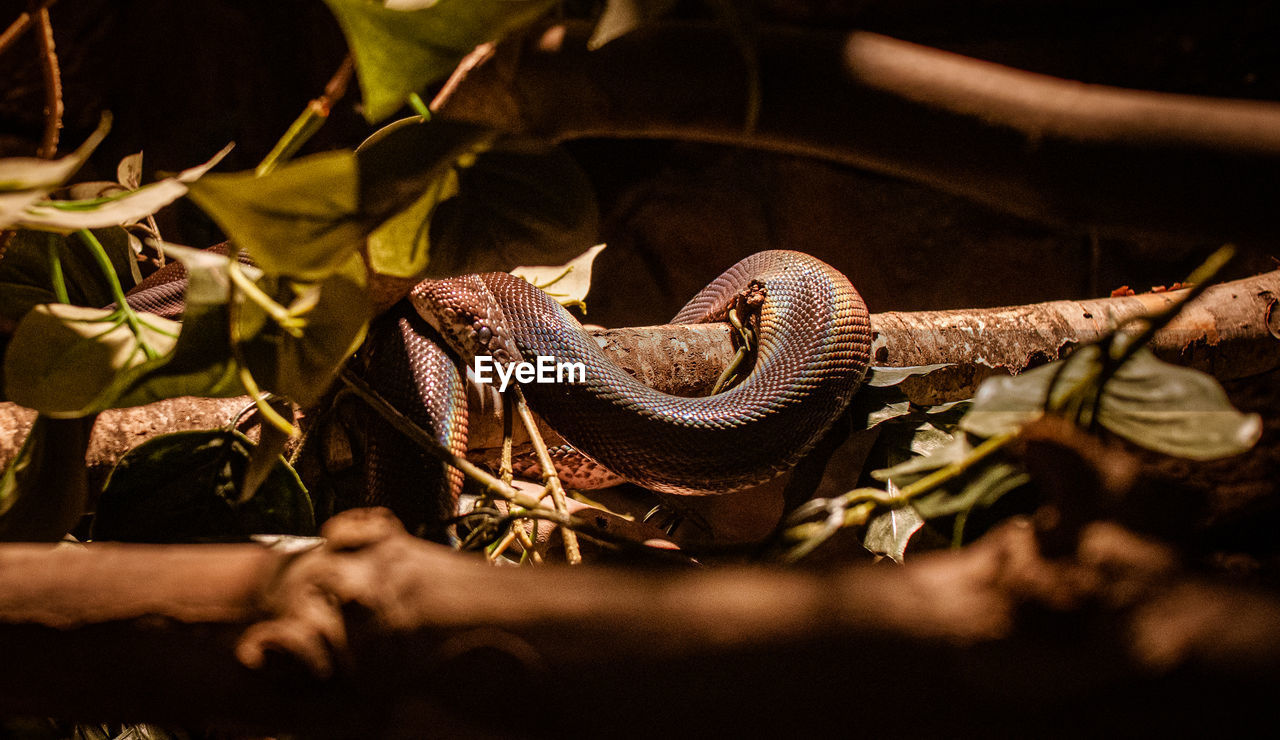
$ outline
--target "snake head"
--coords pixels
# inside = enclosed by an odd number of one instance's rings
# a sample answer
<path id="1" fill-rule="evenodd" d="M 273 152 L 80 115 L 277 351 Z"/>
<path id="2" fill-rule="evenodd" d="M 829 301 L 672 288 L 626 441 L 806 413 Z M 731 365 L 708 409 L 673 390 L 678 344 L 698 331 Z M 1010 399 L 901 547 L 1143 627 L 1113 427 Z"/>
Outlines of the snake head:
<path id="1" fill-rule="evenodd" d="M 442 280 L 427 280 L 417 285 L 409 295 L 410 301 L 419 315 L 436 329 L 455 352 L 469 363 L 478 355 L 489 355 L 501 364 L 523 360 L 521 352 L 508 331 L 506 318 L 496 299 L 478 274 Z"/>

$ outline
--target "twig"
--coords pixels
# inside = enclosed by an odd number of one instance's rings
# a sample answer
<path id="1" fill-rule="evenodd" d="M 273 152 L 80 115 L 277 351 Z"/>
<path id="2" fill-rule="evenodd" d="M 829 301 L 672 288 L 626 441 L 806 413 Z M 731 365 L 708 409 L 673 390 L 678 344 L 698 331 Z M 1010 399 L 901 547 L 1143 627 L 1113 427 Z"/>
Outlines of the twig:
<path id="1" fill-rule="evenodd" d="M 362 379 L 345 369 L 339 374 L 342 381 L 391 425 L 432 456 L 462 471 L 465 475 L 482 484 L 489 493 L 527 508 L 537 507 L 537 500 L 507 485 L 464 458 L 460 457 L 442 446 L 430 435 L 425 432 L 384 399 Z"/>
<path id="2" fill-rule="evenodd" d="M 17 19 L 10 24 L 0 36 L 0 53 L 2 53 L 14 42 L 32 26 L 32 11 L 20 13 Z M 57 0 L 42 0 L 32 10 L 38 11 L 46 9 L 54 4 Z"/>
<path id="3" fill-rule="evenodd" d="M 349 53 L 326 85 L 321 96 L 310 101 L 304 110 L 261 162 L 255 172 L 259 177 L 274 171 L 275 167 L 291 158 L 320 128 L 327 119 L 334 104 L 344 96 L 354 71 L 354 61 Z"/>
<path id="4" fill-rule="evenodd" d="M 516 409 L 535 449 L 542 472 L 542 479 L 551 496 L 557 513 L 568 517 L 567 499 L 545 443 L 538 429 L 521 390 L 518 385 L 513 387 Z M 571 564 L 581 564 L 581 556 L 576 534 L 573 530 L 567 527 L 561 528 L 567 561 Z"/>
<path id="5" fill-rule="evenodd" d="M 40 158 L 51 158 L 56 155 L 60 130 L 62 126 L 63 104 L 60 71 L 55 49 L 52 27 L 47 4 L 43 3 L 34 10 L 34 17 L 37 28 L 37 39 L 39 46 L 42 71 L 45 89 L 45 126 L 40 146 L 37 153 Z"/>

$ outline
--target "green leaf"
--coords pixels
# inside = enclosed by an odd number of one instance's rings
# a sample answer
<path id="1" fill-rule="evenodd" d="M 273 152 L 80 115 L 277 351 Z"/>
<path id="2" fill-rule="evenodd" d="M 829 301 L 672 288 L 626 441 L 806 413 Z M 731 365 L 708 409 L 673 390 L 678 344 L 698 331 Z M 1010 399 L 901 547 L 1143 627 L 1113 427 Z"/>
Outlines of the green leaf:
<path id="1" fill-rule="evenodd" d="M 429 234 L 431 218 L 440 202 L 457 195 L 458 181 L 456 170 L 451 168 L 427 186 L 421 197 L 405 210 L 387 220 L 368 237 L 367 246 L 371 269 L 378 273 L 397 277 L 408 278 L 424 275 L 432 258 Z"/>
<path id="2" fill-rule="evenodd" d="M 339 22 L 355 60 L 360 86 L 364 96 L 364 115 L 371 123 L 384 119 L 402 106 L 409 95 L 418 92 L 451 73 L 459 61 L 479 44 L 499 39 L 515 29 L 531 23 L 556 4 L 555 0 L 397 0 L 384 4 L 370 0 L 324 0 Z"/>
<path id="3" fill-rule="evenodd" d="M 80 168 L 111 128 L 111 116 L 104 113 L 95 131 L 71 154 L 55 160 L 32 158 L 10 158 L 0 159 L 0 230 L 18 222 L 27 208 L 41 199 L 50 191 L 59 186 Z"/>
<path id="4" fill-rule="evenodd" d="M 582 254 L 565 264 L 552 266 L 523 266 L 515 268 L 511 273 L 522 278 L 546 292 L 564 306 L 580 306 L 585 313 L 585 299 L 591 287 L 592 268 L 594 260 L 605 247 L 604 243 L 589 249 Z"/>
<path id="5" fill-rule="evenodd" d="M 1256 414 L 1243 414 L 1233 408 L 1217 380 L 1199 371 L 1163 362 L 1148 350 L 1140 349 L 1104 386 L 1098 409 L 1098 423 L 1107 430 L 1134 443 L 1165 454 L 1196 460 L 1214 459 L 1242 453 L 1252 447 L 1261 435 L 1261 420 Z M 988 437 L 1016 429 L 1041 415 L 1056 371 L 1063 368 L 1052 393 L 1056 403 L 1096 367 L 1099 349 L 1088 345 L 1064 360 L 1013 377 L 988 379 L 980 386 L 971 411 L 961 422 L 962 429 L 978 437 Z"/>
<path id="6" fill-rule="evenodd" d="M 251 500 L 241 502 L 240 488 L 254 445 L 238 432 L 217 430 L 174 433 L 156 437 L 131 450 L 114 468 L 101 495 L 93 526 L 93 538 L 99 540 L 165 543 L 240 538 L 257 533 L 313 535 L 315 526 L 311 502 L 295 472 L 281 458 Z"/>
<path id="7" fill-rule="evenodd" d="M 439 163 L 427 188 L 412 192 L 416 202 L 388 220 L 368 237 L 370 264 L 376 272 L 402 277 L 449 277 L 459 274 L 512 269 L 515 265 L 570 259 L 596 238 L 598 213 L 592 185 L 573 159 L 561 150 L 515 138 L 495 139 L 491 131 L 450 127 L 424 139 L 416 134 L 436 130 L 443 122 L 423 124 L 416 117 L 388 125 L 357 150 L 370 174 L 394 167 L 404 169 L 405 163 L 433 160 Z M 460 144 L 446 153 L 425 149 L 453 139 Z M 392 135 L 400 138 L 399 143 L 385 140 Z M 389 179 L 409 181 L 407 175 Z"/>
<path id="8" fill-rule="evenodd" d="M 210 215 L 231 241 L 250 254 L 256 264 L 269 274 L 287 274 L 302 279 L 317 279 L 324 276 L 335 263 L 354 251 L 363 235 L 359 206 L 359 190 L 357 162 L 352 152 L 328 152 L 295 160 L 262 177 L 257 177 L 251 172 L 211 175 L 192 185 L 190 195 L 192 200 Z"/>
<path id="9" fill-rule="evenodd" d="M 39 414 L 35 420 L 21 449 L 0 477 L 0 541 L 56 541 L 77 524 L 84 512 L 88 496 L 85 456 L 94 419 L 54 419 Z"/>
<path id="10" fill-rule="evenodd" d="M 125 387 L 146 370 L 163 363 L 164 359 L 148 360 L 139 339 L 145 342 L 162 356 L 174 347 L 180 324 L 159 317 L 144 314 L 139 337 L 113 311 L 60 304 L 46 304 L 35 307 L 18 324 L 5 355 L 6 396 L 12 401 L 56 418 L 80 417 L 111 407 Z"/>
<path id="11" fill-rule="evenodd" d="M 98 264 L 80 239 L 52 233 L 22 229 L 15 232 L 0 263 L 0 316 L 16 321 L 37 305 L 56 302 L 50 271 L 49 249 L 57 249 L 61 260 L 63 276 L 69 300 L 76 305 L 98 308 L 113 303 L 114 296 Z M 126 231 L 118 226 L 92 231 L 103 246 L 124 289 L 133 286 L 130 266 L 134 261 Z"/>
<path id="12" fill-rule="evenodd" d="M 432 258 L 427 277 L 444 277 L 467 273 L 509 270 L 519 265 L 565 263 L 596 242 L 600 223 L 593 185 L 575 160 L 561 149 L 518 138 L 504 138 L 476 157 L 474 163 L 458 172 L 458 194 L 440 203 L 431 217 L 430 234 Z"/>
<path id="13" fill-rule="evenodd" d="M 676 0 L 607 0 L 605 7 L 588 43 L 588 48 L 594 50 L 631 31 L 666 14 L 676 5 Z"/>
<path id="14" fill-rule="evenodd" d="M 208 397 L 232 397 L 244 394 L 230 343 L 228 298 L 230 285 L 227 269 L 229 258 L 215 252 L 168 244 L 165 251 L 186 265 L 188 282 L 184 297 L 185 308 L 180 332 L 173 350 L 162 363 L 134 380 L 115 402 L 121 407 L 140 405 L 167 398 L 189 395 Z M 242 264 L 239 268 L 251 277 L 259 277 L 261 272 Z"/>
<path id="15" fill-rule="evenodd" d="M 132 191 L 123 191 L 95 199 L 78 201 L 46 200 L 31 204 L 24 211 L 18 221 L 23 226 L 69 233 L 84 228 L 102 228 L 132 223 L 153 214 L 160 209 L 187 194 L 189 184 L 197 180 L 220 161 L 231 149 L 233 145 L 228 145 L 211 159 L 201 165 L 186 170 L 176 176 L 153 183 Z"/>
<path id="16" fill-rule="evenodd" d="M 267 389 L 290 398 L 304 406 L 316 400 L 325 392 L 337 369 L 355 350 L 363 340 L 371 314 L 371 306 L 365 286 L 367 277 L 364 262 L 358 254 L 351 254 L 341 266 L 326 278 L 309 289 L 319 292 L 315 305 L 305 314 L 306 324 L 300 337 L 295 337 L 282 329 L 257 305 L 246 301 L 240 310 L 241 334 L 246 339 L 242 349 L 245 362 L 259 383 Z"/>
<path id="17" fill-rule="evenodd" d="M 266 274 L 318 281 L 347 262 L 368 235 L 389 218 L 412 205 L 448 173 L 456 161 L 488 143 L 495 134 L 483 127 L 445 122 L 420 123 L 415 120 L 389 125 L 369 139 L 357 152 L 343 151 L 317 154 L 292 161 L 259 178 L 252 172 L 210 175 L 191 185 L 191 198 L 215 220 L 233 242 L 247 251 Z"/>
<path id="18" fill-rule="evenodd" d="M 1263 432 L 1260 415 L 1241 413 L 1232 406 L 1224 390 L 1212 376 L 1196 370 L 1163 362 L 1149 351 L 1140 350 L 1105 387 L 1098 421 L 1109 431 L 1144 447 L 1169 455 L 1195 460 L 1210 460 L 1243 453 L 1255 445 Z"/>

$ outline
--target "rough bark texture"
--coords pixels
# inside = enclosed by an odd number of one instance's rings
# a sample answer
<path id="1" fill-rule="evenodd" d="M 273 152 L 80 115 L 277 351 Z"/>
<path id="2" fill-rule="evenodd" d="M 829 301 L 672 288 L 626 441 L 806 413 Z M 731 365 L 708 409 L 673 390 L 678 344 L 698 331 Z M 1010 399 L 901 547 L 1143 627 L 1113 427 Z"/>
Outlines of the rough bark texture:
<path id="1" fill-rule="evenodd" d="M 615 735 L 797 732 L 855 726 L 905 732 L 1004 732 L 1053 729 L 1218 729 L 1271 715 L 1258 690 L 1280 678 L 1280 602 L 1273 594 L 1205 580 L 1183 570 L 1169 548 L 1102 521 L 1086 525 L 1065 559 L 1045 559 L 1027 522 L 1013 521 L 962 552 L 924 557 L 900 570 L 868 566 L 809 573 L 733 568 L 709 572 L 638 573 L 600 569 L 498 570 L 410 537 L 381 509 L 341 514 L 326 527 L 327 544 L 296 556 L 249 546 L 165 547 L 95 545 L 84 549 L 7 545 L 0 547 L 0 642 L 7 658 L 0 676 L 0 712 L 80 717 L 205 722 L 270 730 L 308 730 L 322 736 L 418 736 L 490 731 L 542 734 L 555 731 Z"/>
<path id="2" fill-rule="evenodd" d="M 873 314 L 875 364 L 896 367 L 950 362 L 954 367 L 903 383 L 913 402 L 930 404 L 970 397 L 982 379 L 998 373 L 1012 374 L 1064 355 L 1069 349 L 1098 339 L 1112 324 L 1164 307 L 1178 295 L 1177 291 L 1089 301 L 1062 301 L 1005 308 L 930 312 L 894 312 Z M 1213 287 L 1156 337 L 1154 347 L 1169 360 L 1200 368 L 1224 380 L 1260 374 L 1280 366 L 1280 311 L 1272 311 L 1280 294 L 1280 271 Z M 690 395 L 707 392 L 732 357 L 731 330 L 724 324 L 592 330 L 604 351 L 644 383 L 667 392 Z M 164 432 L 224 426 L 249 403 L 244 399 L 207 399 L 179 398 L 139 408 L 105 412 L 96 426 L 88 458 L 91 467 L 109 466 L 125 452 L 151 436 Z M 479 457 L 502 443 L 501 405 L 490 391 L 471 387 L 471 447 Z M 34 414 L 10 403 L 0 403 L 0 461 L 8 461 L 21 445 Z"/>

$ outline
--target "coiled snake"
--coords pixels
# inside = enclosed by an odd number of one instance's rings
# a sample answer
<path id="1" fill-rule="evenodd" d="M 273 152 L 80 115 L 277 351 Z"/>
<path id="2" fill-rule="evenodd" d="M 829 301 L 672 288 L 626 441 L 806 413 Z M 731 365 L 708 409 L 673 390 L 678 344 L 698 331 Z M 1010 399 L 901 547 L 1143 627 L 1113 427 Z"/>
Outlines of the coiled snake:
<path id="1" fill-rule="evenodd" d="M 521 386 L 531 406 L 580 451 L 625 478 L 646 487 L 675 494 L 725 493 L 758 484 L 793 466 L 846 408 L 868 368 L 871 336 L 868 309 L 845 276 L 815 257 L 792 251 L 767 251 L 745 258 L 703 289 L 675 316 L 672 324 L 723 321 L 732 307 L 752 315 L 759 341 L 753 368 L 739 384 L 716 395 L 700 398 L 675 397 L 646 387 L 608 360 L 575 319 L 549 296 L 521 279 L 502 272 L 422 282 L 410 294 L 411 309 L 403 303 L 374 322 L 361 357 L 364 376 L 383 396 L 454 452 L 465 452 L 467 431 L 464 368 L 476 353 L 490 353 L 499 363 L 546 357 L 585 365 L 585 379 L 578 383 L 535 383 Z M 408 525 L 447 519 L 461 482 L 458 473 L 398 441 L 388 429 L 371 429 L 367 453 L 367 503 L 389 504 Z M 443 496 L 404 495 L 407 484 L 431 486 L 438 477 L 447 491 Z M 439 348 L 439 336 L 451 346 L 453 355 Z"/>

